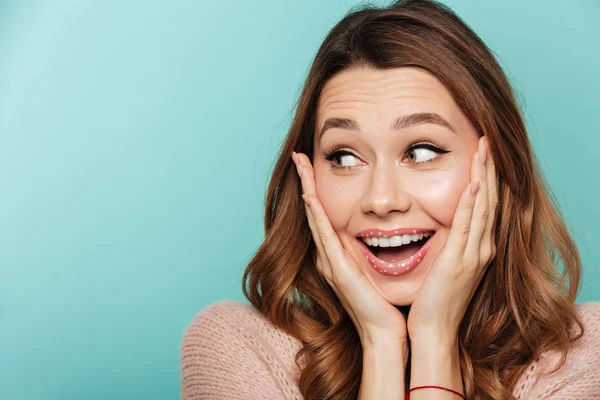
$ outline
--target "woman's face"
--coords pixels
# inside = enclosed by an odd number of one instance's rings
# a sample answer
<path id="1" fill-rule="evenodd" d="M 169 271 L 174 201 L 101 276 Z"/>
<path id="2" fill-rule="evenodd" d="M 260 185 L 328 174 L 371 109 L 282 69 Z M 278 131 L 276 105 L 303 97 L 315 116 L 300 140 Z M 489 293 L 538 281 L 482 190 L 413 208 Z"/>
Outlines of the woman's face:
<path id="1" fill-rule="evenodd" d="M 437 78 L 423 69 L 404 67 L 385 70 L 359 68 L 343 71 L 328 81 L 322 91 L 318 106 L 313 159 L 316 193 L 343 245 L 353 256 L 359 267 L 387 301 L 395 305 L 410 305 L 415 297 L 435 258 L 446 242 L 460 195 L 470 181 L 470 171 L 472 158 L 477 149 L 479 134 L 457 105 L 449 92 Z M 405 228 L 434 231 L 428 251 L 415 269 L 396 276 L 378 272 L 362 252 L 362 239 L 356 237 L 360 232 L 373 229 L 395 230 Z M 325 121 L 333 118 L 350 119 L 355 123 L 335 123 L 322 134 Z M 422 114 L 405 120 L 396 127 L 392 126 L 399 117 L 405 118 L 414 114 Z M 328 161 L 326 157 L 333 149 L 348 152 L 333 154 Z M 420 242 L 405 250 L 420 247 Z M 424 146 L 413 147 L 421 142 Z M 383 247 L 382 252 L 391 251 Z"/>

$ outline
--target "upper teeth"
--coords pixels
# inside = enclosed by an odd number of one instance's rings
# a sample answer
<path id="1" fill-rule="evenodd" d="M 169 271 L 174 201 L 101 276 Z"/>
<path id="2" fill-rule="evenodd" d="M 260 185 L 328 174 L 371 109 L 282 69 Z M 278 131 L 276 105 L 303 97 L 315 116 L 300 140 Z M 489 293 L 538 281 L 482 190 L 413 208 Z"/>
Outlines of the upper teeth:
<path id="1" fill-rule="evenodd" d="M 362 240 L 371 246 L 388 247 L 396 247 L 400 246 L 421 240 L 423 237 L 427 237 L 431 236 L 432 232 L 424 232 L 422 233 L 408 234 L 400 235 L 396 235 L 389 238 L 381 237 L 377 237 L 367 238 L 363 237 Z"/>

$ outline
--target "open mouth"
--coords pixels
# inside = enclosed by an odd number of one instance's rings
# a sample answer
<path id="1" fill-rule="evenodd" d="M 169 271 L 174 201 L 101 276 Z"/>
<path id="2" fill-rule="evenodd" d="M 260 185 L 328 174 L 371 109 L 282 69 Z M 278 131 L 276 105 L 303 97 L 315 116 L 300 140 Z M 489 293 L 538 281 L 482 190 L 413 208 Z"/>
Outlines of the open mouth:
<path id="1" fill-rule="evenodd" d="M 386 275 L 402 275 L 417 267 L 431 245 L 431 239 L 435 235 L 435 231 L 430 231 L 417 234 L 392 236 L 391 238 L 381 237 L 369 237 L 371 238 L 358 237 L 363 253 L 371 265 L 380 273 Z"/>
<path id="2" fill-rule="evenodd" d="M 406 259 L 415 254 L 421 249 L 429 237 L 433 235 L 434 231 L 422 232 L 418 234 L 394 236 L 390 238 L 361 238 L 372 254 L 381 260 L 389 262 L 397 262 Z"/>
<path id="3" fill-rule="evenodd" d="M 419 240 L 415 242 L 412 241 L 408 244 L 404 244 L 400 246 L 394 247 L 384 247 L 368 245 L 367 246 L 374 256 L 384 261 L 391 262 L 397 262 L 403 260 L 412 256 L 422 247 L 429 238 L 425 236 Z"/>

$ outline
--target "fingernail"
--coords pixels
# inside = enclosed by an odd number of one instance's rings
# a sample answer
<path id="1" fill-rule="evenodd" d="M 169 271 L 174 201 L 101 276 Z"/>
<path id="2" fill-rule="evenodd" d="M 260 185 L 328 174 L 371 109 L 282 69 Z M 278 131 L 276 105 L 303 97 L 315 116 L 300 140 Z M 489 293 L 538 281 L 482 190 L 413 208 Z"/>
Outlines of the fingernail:
<path id="1" fill-rule="evenodd" d="M 479 186 L 479 181 L 476 181 L 471 184 L 470 190 L 472 194 L 476 194 L 478 192 Z"/>
<path id="2" fill-rule="evenodd" d="M 310 202 L 308 198 L 305 194 L 302 194 L 302 197 L 303 199 L 310 208 Z"/>

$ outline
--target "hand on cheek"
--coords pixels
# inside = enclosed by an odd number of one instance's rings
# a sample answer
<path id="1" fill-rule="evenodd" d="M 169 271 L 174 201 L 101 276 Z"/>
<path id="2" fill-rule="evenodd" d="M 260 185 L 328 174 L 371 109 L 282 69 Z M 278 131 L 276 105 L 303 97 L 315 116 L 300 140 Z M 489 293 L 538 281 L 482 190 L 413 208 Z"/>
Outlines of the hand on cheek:
<path id="1" fill-rule="evenodd" d="M 407 324 L 408 332 L 411 342 L 435 342 L 449 344 L 456 342 L 461 321 L 474 292 L 482 278 L 486 268 L 495 256 L 496 246 L 494 239 L 497 199 L 497 180 L 494 162 L 487 143 L 487 138 L 482 137 L 479 142 L 479 149 L 473 156 L 471 167 L 471 181 L 462 194 L 455 212 L 447 241 L 435 259 L 411 306 Z"/>
<path id="2" fill-rule="evenodd" d="M 393 342 L 401 345 L 407 353 L 407 342 L 406 323 L 404 315 L 392 305 L 385 300 L 362 272 L 349 253 L 343 246 L 328 217 L 315 191 L 314 171 L 310 161 L 304 154 L 294 153 L 292 157 L 297 167 L 302 186 L 303 196 L 306 203 L 305 210 L 309 225 L 317 250 L 317 270 L 326 280 L 331 287 L 351 318 L 358 332 L 363 345 L 371 345 L 375 341 Z"/>

